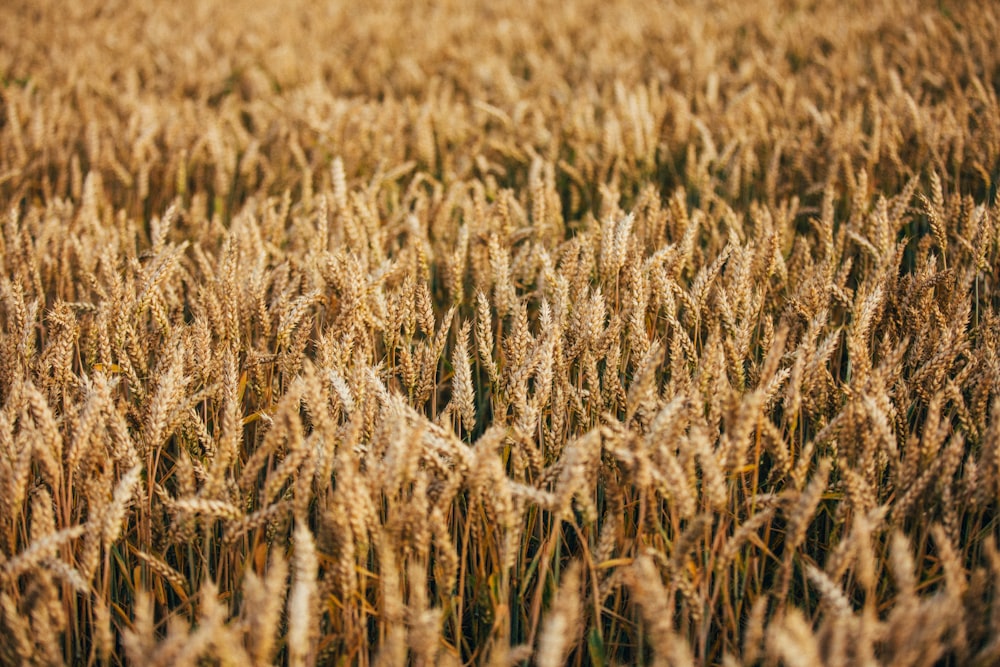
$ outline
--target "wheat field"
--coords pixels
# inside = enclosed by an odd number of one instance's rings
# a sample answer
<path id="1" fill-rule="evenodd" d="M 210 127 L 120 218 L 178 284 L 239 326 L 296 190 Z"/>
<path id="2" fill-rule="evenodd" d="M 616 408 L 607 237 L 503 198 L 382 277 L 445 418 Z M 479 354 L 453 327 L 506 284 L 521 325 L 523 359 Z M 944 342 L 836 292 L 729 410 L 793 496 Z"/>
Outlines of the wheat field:
<path id="1" fill-rule="evenodd" d="M 1000 665 L 1000 234 L 1000 6 L 956 1 L 534 1 L 200 2 L 7 0 L 0 14 L 0 664 L 43 665 L 830 665 Z"/>

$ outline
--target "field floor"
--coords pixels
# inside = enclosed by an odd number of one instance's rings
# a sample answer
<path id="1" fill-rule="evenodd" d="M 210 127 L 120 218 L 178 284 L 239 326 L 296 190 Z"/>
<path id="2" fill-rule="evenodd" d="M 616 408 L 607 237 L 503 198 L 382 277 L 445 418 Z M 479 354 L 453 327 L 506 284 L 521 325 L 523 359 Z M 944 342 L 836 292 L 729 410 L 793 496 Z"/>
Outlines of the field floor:
<path id="1" fill-rule="evenodd" d="M 0 665 L 719 665 L 1000 665 L 1000 4 L 943 0 L 799 0 L 223 1 L 3 0 L 0 19 Z"/>

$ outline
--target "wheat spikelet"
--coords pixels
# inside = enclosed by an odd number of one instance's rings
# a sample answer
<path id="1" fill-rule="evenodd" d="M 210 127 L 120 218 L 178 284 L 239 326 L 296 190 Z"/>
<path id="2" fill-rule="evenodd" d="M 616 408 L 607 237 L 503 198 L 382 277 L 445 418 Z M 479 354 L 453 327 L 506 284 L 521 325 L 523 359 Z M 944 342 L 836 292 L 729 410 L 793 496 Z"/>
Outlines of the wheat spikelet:
<path id="1" fill-rule="evenodd" d="M 134 555 L 147 564 L 151 570 L 169 582 L 175 591 L 187 591 L 187 581 L 185 577 L 167 563 L 154 555 L 141 551 L 134 551 Z"/>
<path id="2" fill-rule="evenodd" d="M 383 643 L 376 658 L 376 664 L 400 664 L 406 659 L 406 627 L 404 622 L 405 606 L 400 593 L 400 575 L 393 551 L 387 533 L 383 533 L 380 539 L 380 566 L 381 571 L 380 586 L 383 613 L 382 630 Z"/>
<path id="3" fill-rule="evenodd" d="M 562 576 L 553 606 L 547 617 L 538 641 L 537 664 L 544 667 L 553 667 L 564 664 L 575 642 L 581 609 L 581 605 L 579 589 L 581 584 L 581 566 L 579 562 L 573 562 Z"/>
<path id="4" fill-rule="evenodd" d="M 94 634 L 94 654 L 97 659 L 107 663 L 114 649 L 114 633 L 112 627 L 110 609 L 101 597 L 95 597 L 93 614 Z"/>
<path id="5" fill-rule="evenodd" d="M 455 370 L 453 384 L 453 397 L 452 401 L 466 431 L 473 431 L 476 425 L 475 392 L 468 352 L 468 346 L 470 330 L 470 325 L 467 321 L 461 326 L 453 352 L 453 359 L 452 364 Z"/>
<path id="6" fill-rule="evenodd" d="M 44 473 L 51 488 L 55 489 L 59 488 L 62 477 L 63 440 L 52 410 L 44 396 L 30 382 L 25 384 L 23 391 L 27 402 L 28 410 L 37 429 L 39 437 L 33 442 L 33 450 L 37 455 L 37 460 Z"/>
<path id="7" fill-rule="evenodd" d="M 230 519 L 226 524 L 222 542 L 223 546 L 229 546 L 233 544 L 243 536 L 268 525 L 286 514 L 291 508 L 288 502 L 277 502 L 250 514 L 240 516 L 237 508 L 229 506 L 222 507 L 227 514 L 214 514 L 218 516 Z"/>
<path id="8" fill-rule="evenodd" d="M 32 541 L 30 546 L 5 562 L 0 567 L 0 571 L 7 580 L 17 577 L 31 569 L 41 561 L 54 555 L 57 550 L 66 543 L 76 539 L 85 533 L 87 529 L 85 525 L 77 525 L 50 533 Z"/>
<path id="9" fill-rule="evenodd" d="M 289 664 L 299 667 L 311 663 L 316 659 L 313 644 L 316 630 L 314 621 L 315 589 L 318 567 L 314 540 L 303 520 L 297 518 L 293 539 L 295 548 L 292 565 L 292 583 L 288 598 L 288 634 Z"/>
<path id="10" fill-rule="evenodd" d="M 178 514 L 186 514 L 199 515 L 207 518 L 237 520 L 242 518 L 242 514 L 239 508 L 229 502 L 197 497 L 172 500 L 168 503 L 171 510 Z"/>
<path id="11" fill-rule="evenodd" d="M 668 597 L 652 558 L 648 555 L 643 555 L 632 564 L 626 580 L 642 611 L 643 618 L 648 626 L 649 636 L 658 658 L 666 664 L 679 667 L 694 664 L 694 658 L 691 654 L 690 648 L 673 630 L 670 619 L 674 616 L 669 610 Z"/>
<path id="12" fill-rule="evenodd" d="M 262 580 L 252 570 L 248 570 L 244 579 L 243 588 L 246 598 L 242 608 L 243 621 L 247 627 L 249 653 L 255 665 L 271 663 L 274 657 L 276 632 L 279 626 L 286 588 L 288 565 L 285 558 L 275 549 L 271 554 L 266 575 Z"/>
<path id="13" fill-rule="evenodd" d="M 783 599 L 791 581 L 793 560 L 797 549 L 805 538 L 810 523 L 826 489 L 830 472 L 832 465 L 829 459 L 822 459 L 805 489 L 796 497 L 794 505 L 788 513 L 786 535 L 784 546 L 782 592 L 778 599 Z"/>
<path id="14" fill-rule="evenodd" d="M 768 631 L 768 653 L 772 660 L 781 660 L 783 664 L 799 667 L 820 664 L 822 660 L 819 646 L 807 621 L 799 610 L 793 608 L 779 623 L 775 623 Z"/>
<path id="15" fill-rule="evenodd" d="M 130 505 L 137 492 L 142 493 L 140 486 L 142 469 L 141 465 L 136 464 L 121 477 L 113 492 L 111 501 L 101 518 L 100 531 L 102 541 L 106 546 L 117 540 L 122 530 L 124 521 Z"/>

